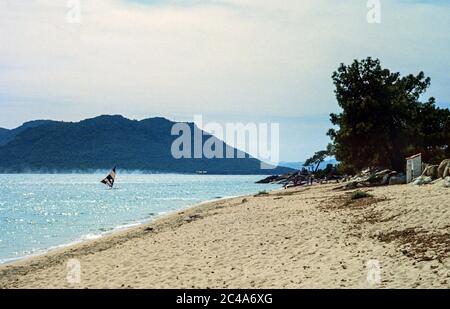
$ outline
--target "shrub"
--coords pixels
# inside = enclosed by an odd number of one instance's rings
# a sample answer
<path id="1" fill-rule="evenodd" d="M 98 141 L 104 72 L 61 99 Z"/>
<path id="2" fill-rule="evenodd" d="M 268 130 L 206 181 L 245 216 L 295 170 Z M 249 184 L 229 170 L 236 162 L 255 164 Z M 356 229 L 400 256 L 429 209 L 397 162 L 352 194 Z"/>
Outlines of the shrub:
<path id="1" fill-rule="evenodd" d="M 370 197 L 373 196 L 368 193 L 363 191 L 357 190 L 358 191 L 354 191 L 351 195 L 351 199 L 354 200 L 364 198 Z"/>

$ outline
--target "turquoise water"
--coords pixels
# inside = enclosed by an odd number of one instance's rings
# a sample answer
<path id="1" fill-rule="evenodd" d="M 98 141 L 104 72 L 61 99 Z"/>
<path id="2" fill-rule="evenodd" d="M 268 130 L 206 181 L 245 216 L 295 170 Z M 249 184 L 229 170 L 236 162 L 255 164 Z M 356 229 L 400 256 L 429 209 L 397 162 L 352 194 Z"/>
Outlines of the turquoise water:
<path id="1" fill-rule="evenodd" d="M 263 190 L 269 190 L 280 187 L 275 185 L 263 185 L 253 183 L 265 176 L 218 176 L 214 175 L 138 174 L 119 174 L 116 180 L 115 189 L 109 189 L 99 182 L 105 174 L 26 174 L 14 175 L 0 174 L 0 263 L 43 252 L 49 249 L 87 239 L 95 238 L 112 231 L 136 225 L 166 213 L 174 211 L 209 200 L 226 197 L 253 193 Z"/>

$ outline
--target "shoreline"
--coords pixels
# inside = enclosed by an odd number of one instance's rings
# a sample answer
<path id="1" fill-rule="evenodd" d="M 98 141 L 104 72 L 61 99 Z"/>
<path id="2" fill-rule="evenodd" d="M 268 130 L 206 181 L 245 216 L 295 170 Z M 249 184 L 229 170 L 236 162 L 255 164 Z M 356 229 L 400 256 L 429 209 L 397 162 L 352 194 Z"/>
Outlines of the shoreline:
<path id="1" fill-rule="evenodd" d="M 124 232 L 134 229 L 141 228 L 151 224 L 158 220 L 167 216 L 175 215 L 178 213 L 192 208 L 199 207 L 205 204 L 213 203 L 219 201 L 242 197 L 246 197 L 247 195 L 241 196 L 228 196 L 207 200 L 194 204 L 188 205 L 179 209 L 160 213 L 158 215 L 145 219 L 116 226 L 107 231 L 101 232 L 97 234 L 84 234 L 75 239 L 63 244 L 49 247 L 27 255 L 15 258 L 0 259 L 0 271 L 3 266 L 11 266 L 21 261 L 44 256 L 58 250 L 63 250 L 75 246 L 86 244 L 92 241 L 101 239 L 109 236 L 113 236 L 117 233 Z M 280 189 L 274 189 L 268 192 L 276 191 Z M 248 194 L 250 196 L 257 193 Z"/>
<path id="2" fill-rule="evenodd" d="M 213 207 L 219 202 L 224 202 L 235 199 L 239 199 L 253 196 L 256 192 L 248 195 L 224 197 L 216 199 L 208 200 L 192 205 L 187 206 L 178 210 L 171 211 L 132 227 L 107 232 L 106 234 L 96 238 L 83 240 L 77 242 L 73 242 L 56 247 L 35 255 L 29 255 L 10 262 L 0 263 L 0 279 L 2 279 L 4 272 L 8 273 L 10 269 L 18 269 L 22 274 L 23 268 L 27 268 L 30 264 L 39 267 L 45 267 L 47 263 L 53 264 L 54 260 L 67 253 L 76 255 L 80 251 L 82 255 L 87 251 L 98 246 L 102 247 L 102 243 L 104 244 L 117 239 L 127 241 L 131 238 L 138 237 L 143 233 L 145 234 L 148 228 L 154 229 L 155 227 L 164 226 L 171 221 L 177 221 L 181 216 L 185 217 L 196 213 L 208 210 L 208 207 Z M 3 287 L 0 280 L 0 290 Z M 281 190 L 275 189 L 269 192 Z M 29 271 L 25 269 L 25 274 Z"/>
<path id="3" fill-rule="evenodd" d="M 152 222 L 68 247 L 54 250 L 46 254 L 0 265 L 0 288 L 268 288 L 363 288 L 450 287 L 450 260 L 449 256 L 450 212 L 445 203 L 448 190 L 437 184 L 420 187 L 406 185 L 385 187 L 366 188 L 373 197 L 353 203 L 348 201 L 348 192 L 332 190 L 336 185 L 324 185 L 283 190 L 277 189 L 262 195 L 254 194 L 206 202 L 162 216 Z M 81 266 L 81 283 L 72 284 L 67 281 L 67 261 L 77 259 Z M 381 268 L 381 279 L 379 283 L 368 282 L 367 263 L 374 260 L 379 261 Z"/>

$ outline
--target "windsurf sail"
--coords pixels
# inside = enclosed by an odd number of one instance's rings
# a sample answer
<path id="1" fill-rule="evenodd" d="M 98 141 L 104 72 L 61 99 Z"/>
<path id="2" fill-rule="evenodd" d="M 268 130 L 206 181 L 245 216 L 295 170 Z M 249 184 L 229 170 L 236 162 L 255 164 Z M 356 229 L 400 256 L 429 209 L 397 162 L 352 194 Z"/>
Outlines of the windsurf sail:
<path id="1" fill-rule="evenodd" d="M 101 179 L 101 183 L 103 183 L 107 185 L 111 188 L 113 187 L 115 179 L 116 173 L 116 167 L 114 167 L 108 175 L 102 180 Z"/>

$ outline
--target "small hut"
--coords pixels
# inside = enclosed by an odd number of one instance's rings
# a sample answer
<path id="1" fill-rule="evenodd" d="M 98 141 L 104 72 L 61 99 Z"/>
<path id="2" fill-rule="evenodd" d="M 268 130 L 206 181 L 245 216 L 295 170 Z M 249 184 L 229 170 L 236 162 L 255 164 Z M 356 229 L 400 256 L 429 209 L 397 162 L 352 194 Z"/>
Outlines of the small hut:
<path id="1" fill-rule="evenodd" d="M 416 154 L 416 155 L 406 158 L 406 163 L 407 161 L 406 168 L 406 178 L 407 184 L 411 182 L 416 178 L 422 175 L 422 161 L 421 154 Z"/>

